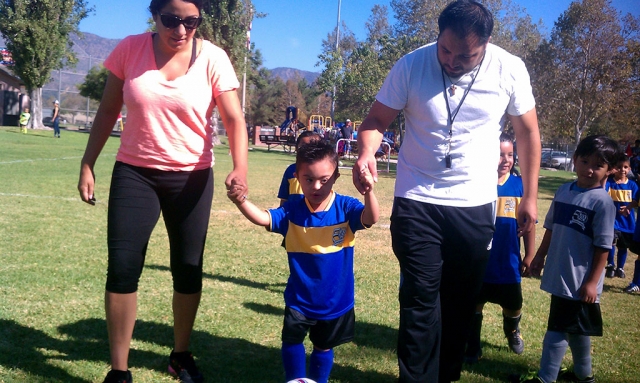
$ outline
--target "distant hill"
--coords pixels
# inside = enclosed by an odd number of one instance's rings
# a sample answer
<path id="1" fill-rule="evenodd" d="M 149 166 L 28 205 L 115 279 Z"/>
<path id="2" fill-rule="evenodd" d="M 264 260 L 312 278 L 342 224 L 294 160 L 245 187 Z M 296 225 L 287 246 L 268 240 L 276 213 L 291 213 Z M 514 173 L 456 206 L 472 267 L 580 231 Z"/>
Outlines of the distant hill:
<path id="1" fill-rule="evenodd" d="M 271 71 L 273 76 L 281 78 L 285 82 L 290 79 L 300 78 L 304 78 L 310 84 L 314 82 L 320 75 L 320 73 L 307 71 L 291 68 L 281 67 L 271 69 Z"/>
<path id="2" fill-rule="evenodd" d="M 53 90 L 59 88 L 58 83 L 60 79 L 62 83 L 60 89 L 72 91 L 77 91 L 76 85 L 84 81 L 84 76 L 91 67 L 101 64 L 121 40 L 104 38 L 94 34 L 83 32 L 82 36 L 72 35 L 73 49 L 79 62 L 74 66 L 66 66 L 63 70 L 62 74 L 52 73 L 52 81 L 43 88 Z M 319 77 L 320 73 L 307 71 L 291 68 L 280 67 L 271 69 L 272 75 L 280 78 L 284 81 L 297 78 L 305 78 L 310 85 Z M 0 47 L 4 47 L 5 43 L 0 35 Z"/>

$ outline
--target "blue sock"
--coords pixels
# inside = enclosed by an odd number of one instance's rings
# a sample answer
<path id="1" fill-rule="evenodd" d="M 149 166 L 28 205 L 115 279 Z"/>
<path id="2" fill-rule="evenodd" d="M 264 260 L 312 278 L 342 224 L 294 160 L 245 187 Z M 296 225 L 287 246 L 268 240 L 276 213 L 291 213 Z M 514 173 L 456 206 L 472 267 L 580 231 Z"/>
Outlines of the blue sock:
<path id="1" fill-rule="evenodd" d="M 306 358 L 305 349 L 303 343 L 296 344 L 283 342 L 281 351 L 286 381 L 293 380 L 297 378 L 302 378 L 306 377 Z"/>
<path id="2" fill-rule="evenodd" d="M 617 267 L 619 269 L 624 269 L 628 253 L 628 252 L 627 248 L 618 248 Z"/>
<path id="3" fill-rule="evenodd" d="M 635 261 L 634 271 L 633 278 L 633 283 L 640 286 L 640 259 Z"/>
<path id="4" fill-rule="evenodd" d="M 321 351 L 314 348 L 310 358 L 309 378 L 313 379 L 318 383 L 327 383 L 332 368 L 334 356 L 333 349 L 329 349 L 328 351 Z"/>
<path id="5" fill-rule="evenodd" d="M 607 258 L 607 266 L 616 264 L 614 262 L 614 257 L 616 249 L 616 246 L 612 246 Z"/>

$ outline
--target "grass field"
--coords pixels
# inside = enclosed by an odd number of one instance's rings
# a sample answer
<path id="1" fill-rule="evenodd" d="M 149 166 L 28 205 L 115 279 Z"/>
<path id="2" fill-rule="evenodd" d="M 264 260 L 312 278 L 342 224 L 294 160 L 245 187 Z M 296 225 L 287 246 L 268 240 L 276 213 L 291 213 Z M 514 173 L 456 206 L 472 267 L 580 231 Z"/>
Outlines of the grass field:
<path id="1" fill-rule="evenodd" d="M 80 202 L 76 188 L 80 160 L 88 137 L 85 133 L 62 131 L 62 139 L 54 139 L 52 131 L 31 131 L 25 136 L 15 128 L 1 127 L 0 132 L 0 382 L 101 382 L 110 366 L 103 303 L 106 262 L 106 213 L 110 176 L 119 140 L 111 137 L 95 167 L 97 204 L 93 207 Z M 282 295 L 288 274 L 285 251 L 280 247 L 281 237 L 249 224 L 226 198 L 223 182 L 231 167 L 226 145 L 216 147 L 215 193 L 206 248 L 203 298 L 191 347 L 208 382 L 283 382 L 280 358 L 280 336 L 283 302 Z M 382 209 L 381 221 L 370 230 L 358 233 L 356 249 L 356 341 L 336 348 L 332 382 L 395 382 L 397 378 L 396 341 L 398 317 L 397 291 L 399 270 L 390 246 L 389 222 L 395 174 L 382 174 L 376 190 Z M 171 288 L 166 231 L 161 220 L 150 240 L 144 273 L 140 283 L 138 317 L 129 362 L 136 382 L 172 382 L 165 368 L 172 345 Z M 549 296 L 539 290 L 539 279 L 523 280 L 524 299 L 522 331 L 527 347 L 520 357 L 509 352 L 502 334 L 499 307 L 487 304 L 482 338 L 484 357 L 478 364 L 465 368 L 461 382 L 504 382 L 508 374 L 537 368 L 548 312 Z M 630 280 L 606 279 L 602 303 L 605 337 L 593 338 L 594 369 L 600 382 L 638 382 L 640 363 L 636 350 L 640 341 L 639 318 L 640 298 L 620 291 Z M 278 205 L 276 194 L 283 170 L 295 159 L 290 154 L 258 148 L 250 151 L 249 198 L 262 208 Z M 571 173 L 542 171 L 539 205 L 539 218 L 543 220 L 556 187 L 572 178 Z M 346 169 L 335 186 L 339 193 L 357 195 Z M 636 256 L 630 255 L 626 270 L 630 276 Z M 538 243 L 543 231 L 539 223 Z M 564 364 L 571 365 L 569 353 Z"/>

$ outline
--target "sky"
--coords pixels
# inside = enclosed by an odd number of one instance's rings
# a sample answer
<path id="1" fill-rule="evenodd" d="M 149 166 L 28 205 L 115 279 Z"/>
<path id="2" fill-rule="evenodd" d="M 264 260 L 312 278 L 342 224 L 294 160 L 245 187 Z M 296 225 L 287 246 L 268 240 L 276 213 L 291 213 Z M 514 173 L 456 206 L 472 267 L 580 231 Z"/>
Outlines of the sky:
<path id="1" fill-rule="evenodd" d="M 266 13 L 266 18 L 254 19 L 251 32 L 251 41 L 263 56 L 263 65 L 267 68 L 287 67 L 316 72 L 322 69 L 316 66 L 321 49 L 322 40 L 336 27 L 339 0 L 251 0 L 257 12 Z M 149 0 L 87 0 L 87 3 L 95 8 L 95 12 L 81 22 L 79 27 L 80 31 L 92 33 L 105 38 L 120 39 L 132 34 L 145 32 L 150 14 L 148 10 Z M 364 40 L 366 36 L 365 24 L 371 13 L 371 9 L 375 4 L 388 5 L 390 17 L 393 13 L 389 5 L 392 0 L 341 0 L 340 18 L 354 34 L 358 40 Z M 552 29 L 553 24 L 568 7 L 572 0 L 511 0 L 525 9 L 535 22 L 542 20 L 548 32 Z M 621 12 L 640 16 L 640 0 L 612 0 L 613 6 Z"/>

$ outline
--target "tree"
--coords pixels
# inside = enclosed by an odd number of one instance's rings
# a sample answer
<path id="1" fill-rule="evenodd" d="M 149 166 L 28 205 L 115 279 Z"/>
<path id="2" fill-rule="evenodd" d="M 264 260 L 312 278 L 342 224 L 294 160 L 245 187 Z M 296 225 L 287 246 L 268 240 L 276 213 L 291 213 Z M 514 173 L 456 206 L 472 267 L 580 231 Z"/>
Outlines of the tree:
<path id="1" fill-rule="evenodd" d="M 108 71 L 105 67 L 101 65 L 100 67 L 93 67 L 90 69 L 85 77 L 84 82 L 78 86 L 81 96 L 89 98 L 93 100 L 100 101 L 102 98 L 108 75 Z"/>
<path id="2" fill-rule="evenodd" d="M 85 0 L 1 0 L 0 5 L 0 31 L 6 42 L 7 48 L 10 53 L 15 64 L 12 69 L 24 82 L 30 96 L 32 116 L 30 126 L 34 128 L 42 128 L 42 87 L 49 81 L 52 70 L 61 69 L 63 64 L 75 62 L 70 34 L 79 33 L 78 28 L 80 21 L 88 16 L 94 9 L 88 7 Z"/>
<path id="3" fill-rule="evenodd" d="M 634 76 L 634 64 L 637 68 L 638 22 L 627 19 L 625 30 L 617 12 L 612 6 L 609 0 L 583 0 L 579 2 L 575 0 L 556 22 L 549 41 L 544 41 L 530 60 L 534 88 L 541 112 L 541 125 L 546 138 L 571 139 L 577 144 L 586 131 L 608 133 L 610 123 L 621 116 L 612 115 L 611 111 L 617 110 L 625 114 L 629 112 L 618 109 L 622 105 L 629 105 L 628 99 L 638 101 L 637 69 Z M 630 114 L 637 113 L 629 110 Z"/>

